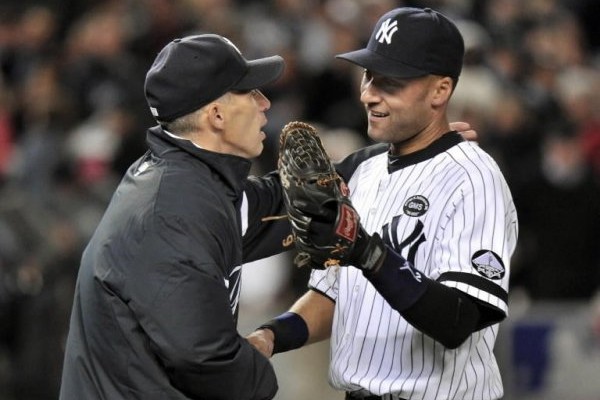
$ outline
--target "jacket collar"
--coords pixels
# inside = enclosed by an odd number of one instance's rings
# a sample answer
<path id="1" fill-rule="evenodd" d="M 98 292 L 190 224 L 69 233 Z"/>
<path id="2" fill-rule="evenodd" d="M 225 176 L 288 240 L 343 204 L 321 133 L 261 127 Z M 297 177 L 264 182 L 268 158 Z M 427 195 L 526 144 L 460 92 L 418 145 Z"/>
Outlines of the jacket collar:
<path id="1" fill-rule="evenodd" d="M 232 189 L 234 199 L 239 199 L 244 189 L 244 183 L 249 174 L 252 163 L 250 160 L 234 155 L 217 153 L 200 148 L 194 145 L 191 141 L 175 137 L 166 133 L 159 124 L 147 130 L 146 140 L 148 145 L 152 152 L 161 157 L 168 155 L 168 157 L 179 158 L 186 154 L 198 160 L 207 166 L 224 181 L 226 185 Z M 178 150 L 184 151 L 180 154 Z"/>
<path id="2" fill-rule="evenodd" d="M 413 165 L 431 158 L 446 151 L 457 144 L 462 143 L 465 139 L 455 131 L 452 131 L 445 134 L 436 140 L 427 147 L 413 153 L 401 156 L 393 155 L 388 152 L 388 173 L 390 174 L 408 166 Z"/>

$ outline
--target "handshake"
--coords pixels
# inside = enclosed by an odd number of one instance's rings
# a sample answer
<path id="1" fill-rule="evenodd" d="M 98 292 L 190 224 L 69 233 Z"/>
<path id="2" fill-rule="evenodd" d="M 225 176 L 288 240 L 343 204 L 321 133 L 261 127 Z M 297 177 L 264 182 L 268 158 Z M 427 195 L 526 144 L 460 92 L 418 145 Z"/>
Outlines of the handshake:
<path id="1" fill-rule="evenodd" d="M 284 193 L 284 199 L 297 251 L 294 263 L 299 267 L 322 269 L 338 265 L 352 265 L 367 272 L 376 272 L 385 258 L 386 248 L 380 236 L 376 233 L 372 235 L 367 234 L 360 223 L 360 217 L 348 197 L 349 191 L 345 183 L 335 170 L 314 127 L 302 122 L 290 122 L 283 128 L 280 136 L 279 149 L 278 169 Z"/>

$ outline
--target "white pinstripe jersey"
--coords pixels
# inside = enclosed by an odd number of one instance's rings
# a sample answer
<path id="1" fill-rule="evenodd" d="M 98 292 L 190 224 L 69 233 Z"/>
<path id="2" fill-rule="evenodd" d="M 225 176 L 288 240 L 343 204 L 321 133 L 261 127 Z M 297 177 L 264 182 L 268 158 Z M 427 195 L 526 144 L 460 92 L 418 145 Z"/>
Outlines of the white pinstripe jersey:
<path id="1" fill-rule="evenodd" d="M 509 189 L 498 167 L 491 157 L 474 143 L 465 141 L 456 133 L 449 133 L 422 151 L 397 159 L 398 166 L 392 164 L 384 146 L 378 145 L 357 152 L 340 164 L 340 172 L 348 182 L 351 200 L 361 216 L 361 222 L 368 233 L 379 232 L 387 243 L 430 278 L 460 290 L 499 309 L 506 315 L 510 258 L 515 248 L 518 232 L 517 216 Z M 496 399 L 502 396 L 503 388 L 493 349 L 498 330 L 498 323 L 476 332 L 455 350 L 449 349 L 409 325 L 379 294 L 358 269 L 350 266 L 334 269 L 313 271 L 309 285 L 336 301 L 331 341 L 330 383 L 337 389 L 348 391 L 365 389 L 374 394 L 394 393 L 406 399 Z"/>

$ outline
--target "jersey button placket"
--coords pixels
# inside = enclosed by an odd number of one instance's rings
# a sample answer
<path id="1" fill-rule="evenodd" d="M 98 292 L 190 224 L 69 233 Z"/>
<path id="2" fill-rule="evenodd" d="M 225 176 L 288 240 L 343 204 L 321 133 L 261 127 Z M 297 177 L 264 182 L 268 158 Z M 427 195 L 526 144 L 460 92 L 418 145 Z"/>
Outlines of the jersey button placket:
<path id="1" fill-rule="evenodd" d="M 380 181 L 378 187 L 378 191 L 379 193 L 384 192 L 387 188 L 389 184 L 390 180 L 389 176 L 385 175 Z"/>

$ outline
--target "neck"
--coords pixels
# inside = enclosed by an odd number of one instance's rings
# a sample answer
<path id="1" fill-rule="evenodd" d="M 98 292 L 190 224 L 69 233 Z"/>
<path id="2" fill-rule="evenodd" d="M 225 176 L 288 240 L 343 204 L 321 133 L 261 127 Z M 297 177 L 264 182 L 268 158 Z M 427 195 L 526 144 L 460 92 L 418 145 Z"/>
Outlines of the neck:
<path id="1" fill-rule="evenodd" d="M 428 147 L 432 143 L 451 130 L 448 124 L 445 120 L 443 123 L 427 126 L 423 129 L 415 134 L 411 137 L 403 141 L 390 144 L 390 153 L 393 155 L 405 155 L 410 154 Z"/>

